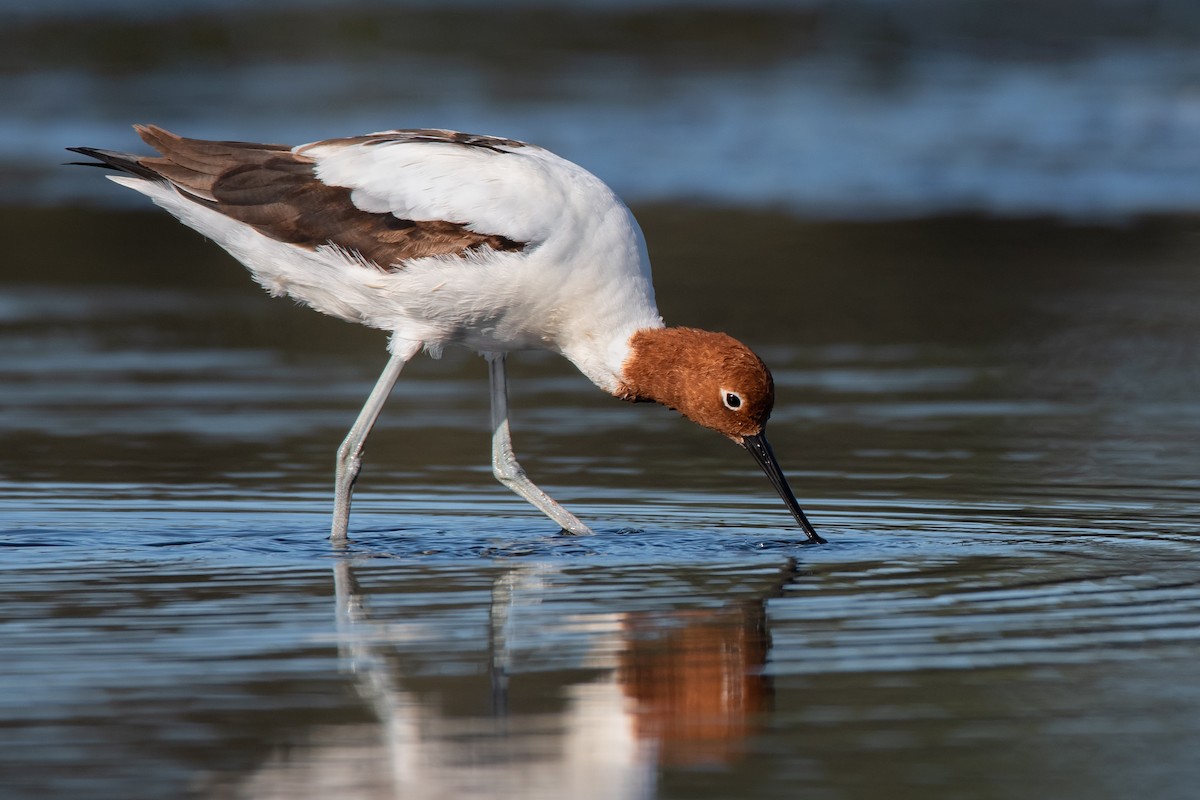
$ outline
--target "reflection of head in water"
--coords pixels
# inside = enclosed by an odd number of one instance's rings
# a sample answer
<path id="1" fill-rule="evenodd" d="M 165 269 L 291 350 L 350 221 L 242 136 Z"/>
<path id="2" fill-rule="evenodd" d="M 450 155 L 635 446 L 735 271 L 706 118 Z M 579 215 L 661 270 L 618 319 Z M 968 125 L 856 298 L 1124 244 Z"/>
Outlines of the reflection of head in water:
<path id="1" fill-rule="evenodd" d="M 624 692 L 636 703 L 635 718 L 638 738 L 657 743 L 659 764 L 678 765 L 725 763 L 739 755 L 745 738 L 753 732 L 770 705 L 771 685 L 763 670 L 770 644 L 764 603 L 751 601 L 716 610 L 675 611 L 670 614 L 629 615 L 625 623 L 626 647 L 620 655 L 617 678 Z"/>

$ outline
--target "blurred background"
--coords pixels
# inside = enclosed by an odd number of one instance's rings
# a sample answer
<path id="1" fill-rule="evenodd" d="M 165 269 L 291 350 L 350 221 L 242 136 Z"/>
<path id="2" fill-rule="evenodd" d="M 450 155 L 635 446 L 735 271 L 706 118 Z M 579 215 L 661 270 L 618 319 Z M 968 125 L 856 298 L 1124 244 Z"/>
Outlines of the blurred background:
<path id="1" fill-rule="evenodd" d="M 1143 476 L 1140 457 L 1095 459 L 1102 436 L 1158 440 L 1157 455 L 1176 446 L 1195 417 L 1200 175 L 1200 7 L 1189 0 L 845 0 L 837 2 L 414 2 L 50 1 L 0 4 L 0 230 L 9 252 L 0 264 L 0 331 L 7 355 L 4 403 L 12 476 L 38 474 L 86 482 L 114 464 L 140 475 L 142 443 L 113 434 L 134 429 L 183 441 L 169 462 L 207 451 L 215 434 L 287 436 L 295 444 L 255 470 L 319 479 L 340 429 L 381 365 L 381 335 L 266 299 L 225 255 L 98 171 L 65 166 L 72 145 L 142 151 L 130 123 L 152 122 L 191 136 L 294 143 L 397 127 L 442 127 L 519 138 L 541 144 L 597 173 L 632 205 L 645 230 L 665 319 L 730 332 L 765 353 L 782 385 L 777 436 L 787 448 L 832 459 L 804 465 L 814 498 L 843 492 L 846 474 L 906 473 L 912 465 L 875 462 L 904 414 L 1032 416 L 1028 403 L 1104 401 L 1104 414 L 1065 412 L 1082 440 L 1024 465 L 1057 476 L 1104 465 L 1100 473 Z M 700 431 L 680 431 L 669 418 L 623 413 L 552 357 L 534 353 L 514 359 L 514 369 L 559 382 L 565 404 L 532 426 L 564 476 L 582 449 L 569 438 L 621 419 L 659 431 L 694 460 L 709 457 Z M 1013 473 L 994 445 L 958 447 L 987 477 L 957 487 L 985 495 Z M 478 401 L 476 359 L 456 354 L 416 375 L 461 377 L 465 409 Z M 274 373 L 306 418 L 286 422 L 253 385 Z M 232 484 L 225 452 L 203 458 L 209 480 Z M 396 422 L 418 429 L 449 419 L 445 407 Z M 861 427 L 865 407 L 891 422 Z M 917 412 L 875 404 L 924 400 Z M 671 449 L 651 447 L 647 466 Z M 479 462 L 472 449 L 457 464 Z"/>
<path id="2" fill-rule="evenodd" d="M 643 797 L 1192 799 L 1200 782 L 1200 570 L 1196 554 L 1200 492 L 1200 4 L 1192 0 L 461 1 L 0 0 L 0 626 L 0 794 L 7 798 Z M 509 360 L 515 447 L 530 475 L 599 532 L 587 540 L 562 537 L 490 476 L 486 368 L 472 353 L 413 361 L 371 437 L 345 553 L 327 545 L 332 455 L 384 363 L 384 336 L 265 296 L 227 255 L 97 170 L 61 166 L 76 145 L 143 152 L 133 122 L 155 123 L 188 136 L 293 143 L 399 127 L 441 127 L 531 140 L 591 169 L 630 202 L 645 231 L 665 319 L 730 332 L 749 342 L 773 368 L 778 394 L 770 436 L 797 495 L 829 546 L 805 548 L 780 503 L 745 454 L 666 411 L 606 398 L 557 356 L 520 352 Z"/>
<path id="3" fill-rule="evenodd" d="M 431 2 L 182 0 L 170 3 L 90 0 L 10 3 L 3 5 L 0 63 L 0 163 L 5 173 L 0 203 L 48 205 L 81 201 L 134 204 L 136 199 L 57 167 L 66 145 L 128 146 L 130 121 L 152 122 L 196 136 L 294 143 L 396 127 L 443 127 L 526 138 L 561 153 L 601 175 L 632 203 L 674 200 L 788 210 L 812 218 L 893 218 L 969 212 L 1108 220 L 1194 210 L 1200 201 L 1196 142 L 1200 124 L 1200 9 L 1188 0 L 869 0 L 691 3 L 609 0 L 521 2 Z"/>

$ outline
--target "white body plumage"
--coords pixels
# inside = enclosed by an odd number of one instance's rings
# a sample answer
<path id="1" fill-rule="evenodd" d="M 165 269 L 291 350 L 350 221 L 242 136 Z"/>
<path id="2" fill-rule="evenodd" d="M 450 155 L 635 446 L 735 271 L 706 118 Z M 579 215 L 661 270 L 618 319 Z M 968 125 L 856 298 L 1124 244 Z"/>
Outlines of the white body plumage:
<path id="1" fill-rule="evenodd" d="M 637 330 L 664 326 L 655 303 L 648 256 L 642 234 L 631 212 L 604 183 L 577 165 L 536 146 L 484 148 L 433 142 L 331 140 L 293 148 L 291 152 L 314 159 L 316 176 L 327 185 L 350 188 L 350 199 L 359 210 L 414 220 L 447 220 L 465 224 L 468 229 L 527 243 L 521 251 L 474 250 L 465 255 L 426 255 L 383 272 L 356 253 L 330 243 L 309 249 L 275 239 L 194 200 L 172 184 L 123 174 L 110 179 L 146 195 L 186 224 L 220 245 L 249 268 L 257 281 L 275 295 L 288 295 L 326 314 L 392 332 L 395 341 L 419 343 L 436 356 L 445 345 L 461 345 L 484 353 L 543 348 L 563 354 L 599 387 L 612 394 L 619 384 L 630 337 Z"/>
<path id="2" fill-rule="evenodd" d="M 159 153 L 150 157 L 93 148 L 70 148 L 122 173 L 111 179 L 143 194 L 230 252 L 273 294 L 290 296 L 324 313 L 392 332 L 391 357 L 337 454 L 332 539 L 346 540 L 352 488 L 360 470 L 363 445 L 404 365 L 424 347 L 436 357 L 447 344 L 469 347 L 488 355 L 492 402 L 493 470 L 497 478 L 573 534 L 590 530 L 529 480 L 516 460 L 510 440 L 504 353 L 515 349 L 546 349 L 563 354 L 600 388 L 625 400 L 658 402 L 742 445 L 752 453 L 811 542 L 821 542 L 791 492 L 763 432 L 775 400 L 771 372 L 747 346 L 724 334 L 688 328 L 666 328 L 656 308 L 646 245 L 631 212 L 603 182 L 580 167 L 541 148 L 513 140 L 431 129 L 396 130 L 297 146 L 189 139 L 153 126 L 136 126 L 139 135 Z"/>

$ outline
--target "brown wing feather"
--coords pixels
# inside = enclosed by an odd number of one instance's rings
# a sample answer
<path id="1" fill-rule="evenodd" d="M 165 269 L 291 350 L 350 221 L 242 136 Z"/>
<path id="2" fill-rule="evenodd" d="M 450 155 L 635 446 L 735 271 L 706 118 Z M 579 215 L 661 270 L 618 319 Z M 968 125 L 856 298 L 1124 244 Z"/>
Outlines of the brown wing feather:
<path id="1" fill-rule="evenodd" d="M 138 159 L 140 165 L 155 172 L 200 202 L 277 240 L 311 249 L 329 243 L 357 253 L 384 270 L 401 268 L 407 260 L 436 255 L 460 255 L 483 246 L 498 250 L 520 250 L 525 244 L 500 235 L 478 233 L 455 221 L 403 220 L 392 214 L 366 212 L 352 204 L 349 188 L 326 185 L 316 177 L 313 160 L 281 145 L 187 139 L 154 126 L 135 126 L 140 136 L 162 155 Z"/>

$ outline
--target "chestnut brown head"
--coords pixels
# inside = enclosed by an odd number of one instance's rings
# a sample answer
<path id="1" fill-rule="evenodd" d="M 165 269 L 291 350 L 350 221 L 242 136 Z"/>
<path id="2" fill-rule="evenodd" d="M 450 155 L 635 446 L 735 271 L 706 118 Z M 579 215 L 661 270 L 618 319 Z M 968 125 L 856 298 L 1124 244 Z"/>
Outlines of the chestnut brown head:
<path id="1" fill-rule="evenodd" d="M 630 354 L 623 367 L 623 382 L 617 392 L 618 396 L 631 401 L 652 401 L 674 409 L 693 422 L 722 434 L 747 449 L 755 458 L 812 542 L 822 543 L 795 499 L 765 436 L 765 426 L 774 406 L 774 384 L 770 371 L 758 356 L 741 342 L 725 334 L 689 328 L 662 328 L 640 330 L 630 338 Z"/>

